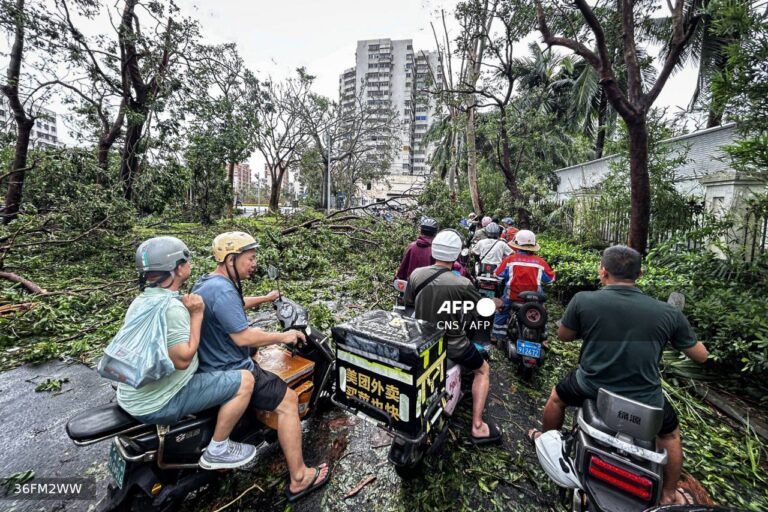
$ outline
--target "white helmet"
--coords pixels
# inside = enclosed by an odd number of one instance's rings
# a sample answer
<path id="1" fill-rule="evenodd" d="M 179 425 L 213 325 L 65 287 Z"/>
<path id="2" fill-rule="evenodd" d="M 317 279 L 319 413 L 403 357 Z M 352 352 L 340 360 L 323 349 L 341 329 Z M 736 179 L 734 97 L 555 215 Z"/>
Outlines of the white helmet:
<path id="1" fill-rule="evenodd" d="M 548 475 L 557 485 L 567 488 L 582 488 L 576 472 L 574 462 L 565 452 L 565 445 L 559 430 L 551 430 L 541 434 L 535 441 L 536 453 L 541 466 Z"/>
<path id="2" fill-rule="evenodd" d="M 489 225 L 492 221 L 492 218 L 488 216 L 486 216 L 482 218 L 481 225 L 484 228 Z"/>
<path id="3" fill-rule="evenodd" d="M 540 246 L 536 242 L 536 236 L 531 230 L 521 230 L 516 233 L 513 241 L 509 245 L 513 248 L 527 251 L 536 252 L 540 250 Z"/>
<path id="4" fill-rule="evenodd" d="M 459 256 L 463 246 L 462 239 L 456 231 L 449 229 L 438 232 L 433 240 L 431 254 L 434 259 L 440 261 L 454 262 Z"/>

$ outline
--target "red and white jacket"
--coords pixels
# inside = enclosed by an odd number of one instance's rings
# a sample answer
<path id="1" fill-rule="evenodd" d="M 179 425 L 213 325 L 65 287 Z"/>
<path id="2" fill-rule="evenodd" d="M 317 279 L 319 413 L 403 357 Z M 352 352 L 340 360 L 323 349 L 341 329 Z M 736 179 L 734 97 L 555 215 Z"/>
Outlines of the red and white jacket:
<path id="1" fill-rule="evenodd" d="M 550 283 L 554 281 L 556 276 L 546 261 L 537 255 L 523 251 L 516 251 L 515 253 L 505 258 L 498 266 L 495 274 L 504 279 L 506 287 L 509 291 L 509 301 L 519 301 L 519 294 L 526 291 L 541 291 L 541 283 Z"/>

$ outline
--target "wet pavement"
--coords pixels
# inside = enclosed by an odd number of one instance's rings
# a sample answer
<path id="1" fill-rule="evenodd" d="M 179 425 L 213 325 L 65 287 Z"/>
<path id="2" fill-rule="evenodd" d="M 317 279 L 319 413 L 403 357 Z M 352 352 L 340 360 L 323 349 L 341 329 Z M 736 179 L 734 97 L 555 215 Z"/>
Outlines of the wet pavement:
<path id="1" fill-rule="evenodd" d="M 518 379 L 512 366 L 497 349 L 492 348 L 492 382 L 486 410 L 486 420 L 498 422 L 504 432 L 504 446 L 476 448 L 469 441 L 471 399 L 467 397 L 459 406 L 446 443 L 440 451 L 427 459 L 421 472 L 407 482 L 401 479 L 386 458 L 391 438 L 376 426 L 331 406 L 304 423 L 305 458 L 309 466 L 329 461 L 333 471 L 331 480 L 324 488 L 295 503 L 291 509 L 299 511 L 418 510 L 550 510 L 555 507 L 557 492 L 538 467 L 533 449 L 524 439 L 525 430 L 538 424 L 538 418 L 546 395 L 539 388 L 543 385 L 526 386 Z M 3 419 L 0 431 L 0 477 L 33 469 L 36 478 L 77 476 L 96 479 L 97 493 L 95 499 L 74 501 L 0 501 L 0 510 L 37 511 L 98 509 L 98 502 L 105 494 L 109 478 L 106 468 L 108 442 L 79 448 L 67 438 L 65 427 L 67 420 L 85 409 L 114 400 L 114 390 L 94 370 L 77 363 L 53 362 L 38 366 L 25 366 L 0 374 L 0 415 Z M 253 468 L 229 472 L 185 504 L 183 510 L 214 510 L 233 502 L 226 510 L 286 510 L 288 505 L 284 495 L 288 475 L 282 454 L 275 445 Z M 69 379 L 58 392 L 35 393 L 34 387 L 48 378 Z M 256 325 L 267 326 L 274 318 L 269 311 L 255 317 Z"/>
<path id="2" fill-rule="evenodd" d="M 96 481 L 96 494 L 92 499 L 78 500 L 11 500 L 4 494 L 6 489 L 0 489 L 0 510 L 28 511 L 49 510 L 82 511 L 95 508 L 97 502 L 105 495 L 109 476 L 106 467 L 108 442 L 79 448 L 67 436 L 65 427 L 68 420 L 85 409 L 105 404 L 114 399 L 114 391 L 108 382 L 100 377 L 96 371 L 82 364 L 56 361 L 38 365 L 26 365 L 0 374 L 0 416 L 2 423 L 0 430 L 0 478 L 19 472 L 34 471 L 34 482 L 44 478 L 88 478 Z M 59 391 L 35 392 L 35 387 L 49 379 L 68 379 Z"/>

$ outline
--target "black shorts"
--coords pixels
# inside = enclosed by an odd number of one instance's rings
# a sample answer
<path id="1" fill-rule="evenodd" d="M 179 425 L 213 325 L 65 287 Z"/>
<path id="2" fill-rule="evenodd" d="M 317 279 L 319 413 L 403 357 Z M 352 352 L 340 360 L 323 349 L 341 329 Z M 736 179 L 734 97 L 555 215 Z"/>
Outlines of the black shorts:
<path id="1" fill-rule="evenodd" d="M 594 399 L 595 397 L 585 393 L 579 385 L 576 376 L 576 370 L 572 370 L 554 387 L 558 396 L 566 405 L 574 407 L 581 407 L 585 399 Z M 667 399 L 663 396 L 663 409 L 664 415 L 661 429 L 658 435 L 664 435 L 673 432 L 679 425 L 677 414 Z"/>
<path id="2" fill-rule="evenodd" d="M 458 357 L 454 358 L 450 358 L 453 362 L 469 370 L 474 371 L 482 367 L 485 360 L 471 341 L 466 350 Z"/>
<path id="3" fill-rule="evenodd" d="M 266 371 L 256 365 L 252 372 L 255 382 L 254 389 L 249 402 L 249 408 L 266 411 L 274 411 L 282 401 L 284 399 L 288 386 L 282 379 L 273 373 Z"/>

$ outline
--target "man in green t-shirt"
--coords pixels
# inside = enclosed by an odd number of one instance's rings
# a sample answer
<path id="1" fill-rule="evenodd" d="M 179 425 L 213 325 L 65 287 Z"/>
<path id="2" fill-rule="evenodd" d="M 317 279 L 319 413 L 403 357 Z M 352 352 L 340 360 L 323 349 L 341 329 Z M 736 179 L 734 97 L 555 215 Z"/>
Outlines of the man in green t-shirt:
<path id="1" fill-rule="evenodd" d="M 212 439 L 200 459 L 199 464 L 204 469 L 224 469 L 240 467 L 252 461 L 256 454 L 255 446 L 229 441 L 229 435 L 247 407 L 254 387 L 254 376 L 246 370 L 236 370 L 198 373 L 198 349 L 205 305 L 201 297 L 195 294 L 179 295 L 179 289 L 191 276 L 190 251 L 182 241 L 173 237 L 164 236 L 150 239 L 140 245 L 136 253 L 136 266 L 139 273 L 142 292 L 132 303 L 126 315 L 126 321 L 139 312 L 152 307 L 166 307 L 166 347 L 175 370 L 163 378 L 136 388 L 123 383 L 118 385 L 117 400 L 120 407 L 144 424 L 170 425 L 191 414 L 220 406 Z"/>
<path id="2" fill-rule="evenodd" d="M 682 467 L 682 450 L 677 415 L 662 393 L 659 365 L 663 351 L 667 343 L 698 363 L 706 362 L 708 353 L 703 344 L 697 341 L 694 333 L 682 312 L 673 306 L 643 294 L 634 284 L 641 274 L 641 254 L 627 246 L 613 246 L 604 251 L 598 271 L 602 287 L 599 291 L 577 293 L 568 305 L 559 327 L 558 336 L 562 341 L 583 340 L 578 367 L 563 378 L 552 390 L 543 413 L 543 431 L 562 429 L 567 406 L 580 407 L 585 399 L 596 397 L 598 389 L 602 388 L 648 405 L 664 408 L 663 424 L 658 436 L 659 447 L 667 450 L 670 460 L 664 467 L 664 480 L 661 504 L 685 503 L 684 495 L 675 491 Z M 534 440 L 540 433 L 534 430 L 528 433 Z"/>

